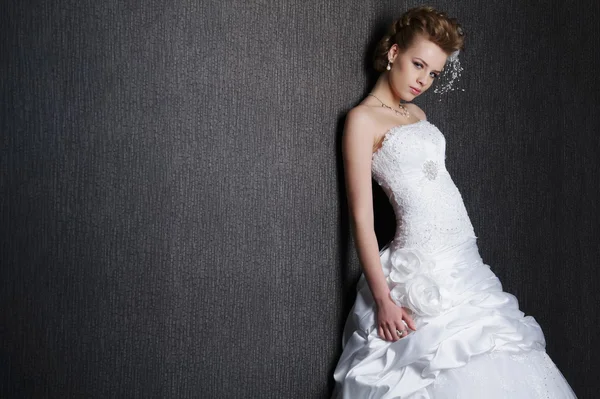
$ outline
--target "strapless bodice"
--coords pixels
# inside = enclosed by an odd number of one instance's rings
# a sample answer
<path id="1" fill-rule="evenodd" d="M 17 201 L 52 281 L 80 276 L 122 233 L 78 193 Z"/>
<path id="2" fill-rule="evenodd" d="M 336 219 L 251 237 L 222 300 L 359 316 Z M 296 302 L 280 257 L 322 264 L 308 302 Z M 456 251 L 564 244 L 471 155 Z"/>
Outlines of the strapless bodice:
<path id="1" fill-rule="evenodd" d="M 438 128 L 426 120 L 422 120 L 416 123 L 396 126 L 385 133 L 382 145 L 372 156 L 372 175 L 385 192 L 393 206 L 397 221 L 397 228 L 393 244 L 400 247 L 410 247 L 432 252 L 464 242 L 475 235 L 460 193 L 450 176 L 445 165 L 445 138 Z"/>

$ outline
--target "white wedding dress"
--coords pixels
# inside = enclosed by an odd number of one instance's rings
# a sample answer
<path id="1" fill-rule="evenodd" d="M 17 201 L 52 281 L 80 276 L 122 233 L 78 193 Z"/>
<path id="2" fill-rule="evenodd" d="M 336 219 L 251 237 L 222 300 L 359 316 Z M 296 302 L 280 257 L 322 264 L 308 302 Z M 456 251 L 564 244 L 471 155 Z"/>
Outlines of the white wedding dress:
<path id="1" fill-rule="evenodd" d="M 389 197 L 397 218 L 397 228 L 394 240 L 380 252 L 381 261 L 394 301 L 412 311 L 417 330 L 392 343 L 379 337 L 376 325 L 374 302 L 364 275 L 359 279 L 356 301 L 346 322 L 343 339 L 343 352 L 335 370 L 335 398 L 470 399 L 509 398 L 513 399 L 570 398 L 576 397 L 566 380 L 546 353 L 543 332 L 534 318 L 520 311 L 516 297 L 503 291 L 500 281 L 480 257 L 473 229 L 459 192 L 445 167 L 445 137 L 433 124 L 423 120 L 413 124 L 396 126 L 387 132 L 381 147 L 372 156 L 372 175 Z"/>

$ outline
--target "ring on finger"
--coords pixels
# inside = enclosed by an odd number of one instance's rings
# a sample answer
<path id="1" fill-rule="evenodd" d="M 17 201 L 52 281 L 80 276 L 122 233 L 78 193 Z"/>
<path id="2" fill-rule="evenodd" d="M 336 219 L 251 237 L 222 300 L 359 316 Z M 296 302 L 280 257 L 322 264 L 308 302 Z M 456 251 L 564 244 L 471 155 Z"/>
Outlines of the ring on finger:
<path id="1" fill-rule="evenodd" d="M 400 337 L 402 337 L 404 335 L 404 331 L 399 331 L 401 330 L 396 329 L 396 334 Z"/>

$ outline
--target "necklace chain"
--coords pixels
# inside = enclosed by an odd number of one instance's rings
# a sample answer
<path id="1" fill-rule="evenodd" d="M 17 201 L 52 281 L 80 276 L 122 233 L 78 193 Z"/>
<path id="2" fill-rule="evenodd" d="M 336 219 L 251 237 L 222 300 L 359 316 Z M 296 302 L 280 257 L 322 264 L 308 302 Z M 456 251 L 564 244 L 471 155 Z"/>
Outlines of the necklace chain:
<path id="1" fill-rule="evenodd" d="M 410 113 L 408 110 L 404 105 L 400 103 L 399 106 L 401 109 L 400 111 L 385 104 L 385 103 L 372 93 L 369 93 L 368 96 L 372 96 L 381 102 L 382 107 L 388 108 L 389 109 L 393 111 L 397 114 L 404 117 L 408 118 L 410 117 Z"/>

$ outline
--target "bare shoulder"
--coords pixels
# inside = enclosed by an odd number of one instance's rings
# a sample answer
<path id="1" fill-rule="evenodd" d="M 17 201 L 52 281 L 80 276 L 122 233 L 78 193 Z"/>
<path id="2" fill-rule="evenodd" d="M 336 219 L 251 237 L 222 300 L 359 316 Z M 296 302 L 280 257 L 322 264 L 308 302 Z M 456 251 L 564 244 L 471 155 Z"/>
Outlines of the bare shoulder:
<path id="1" fill-rule="evenodd" d="M 427 120 L 425 112 L 420 108 L 420 107 L 413 103 L 405 103 L 404 106 L 412 113 L 421 120 Z"/>
<path id="2" fill-rule="evenodd" d="M 372 112 L 369 106 L 362 105 L 357 105 L 348 112 L 346 119 L 345 126 L 345 130 L 353 131 L 358 130 L 363 130 L 371 125 L 373 120 Z"/>
<path id="3" fill-rule="evenodd" d="M 348 155 L 352 154 L 361 158 L 370 156 L 374 140 L 373 126 L 374 122 L 374 117 L 370 106 L 358 105 L 350 110 L 346 117 L 343 135 L 343 142 L 344 150 Z"/>

